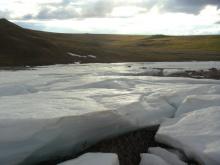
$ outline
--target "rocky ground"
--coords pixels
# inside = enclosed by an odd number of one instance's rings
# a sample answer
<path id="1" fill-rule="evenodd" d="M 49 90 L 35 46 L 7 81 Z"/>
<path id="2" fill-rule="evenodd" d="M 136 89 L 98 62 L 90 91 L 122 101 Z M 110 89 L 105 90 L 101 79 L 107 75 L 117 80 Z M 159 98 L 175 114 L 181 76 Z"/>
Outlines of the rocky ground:
<path id="1" fill-rule="evenodd" d="M 161 68 L 151 68 L 154 70 L 158 70 L 155 72 L 148 72 L 147 70 L 148 68 L 143 67 L 143 72 L 141 73 L 133 74 L 129 74 L 127 75 L 136 76 L 152 76 L 169 77 L 186 77 L 200 79 L 214 79 L 219 80 L 220 78 L 220 69 L 213 68 L 206 70 L 196 70 L 198 71 L 192 70 L 185 70 L 172 73 L 168 74 L 170 75 L 165 75 L 164 72 L 165 69 Z M 169 70 L 175 69 L 177 68 L 172 68 Z M 146 71 L 146 72 L 144 71 L 145 69 Z M 127 66 L 130 67 L 132 66 Z"/>
<path id="2" fill-rule="evenodd" d="M 149 147 L 154 147 L 159 145 L 156 141 L 155 143 L 154 137 L 158 129 L 158 127 L 150 127 L 152 128 L 148 128 L 141 130 L 133 132 L 123 135 L 122 136 L 103 141 L 88 149 L 86 152 L 96 152 L 113 153 L 117 153 L 119 158 L 120 164 L 121 165 L 138 165 L 140 161 L 140 153 L 146 153 Z"/>
<path id="3" fill-rule="evenodd" d="M 215 68 L 212 68 L 208 70 L 203 71 L 205 70 L 195 71 L 186 71 L 182 73 L 175 73 L 170 75 L 170 76 L 177 77 L 188 77 L 193 78 L 204 79 L 202 78 L 209 79 L 218 79 L 219 81 L 220 77 L 220 70 Z"/>
<path id="4" fill-rule="evenodd" d="M 147 148 L 161 146 L 159 147 L 169 148 L 169 147 L 159 143 L 155 141 L 154 137 L 159 127 L 160 126 L 153 126 L 155 127 L 151 127 L 144 129 L 132 132 L 116 137 L 108 139 L 106 139 L 98 143 L 87 149 L 78 155 L 74 155 L 70 153 L 65 157 L 61 157 L 57 158 L 47 161 L 41 162 L 35 165 L 55 165 L 58 163 L 73 159 L 85 153 L 92 152 L 111 153 L 115 153 L 118 155 L 119 159 L 120 165 L 139 165 L 140 161 L 140 154 L 143 153 L 147 153 L 148 149 Z M 192 165 L 198 165 L 198 163 L 197 163 L 192 160 L 188 160 L 187 164 Z"/>
<path id="5" fill-rule="evenodd" d="M 93 146 L 76 156 L 77 155 L 71 155 L 71 153 L 65 157 L 62 157 L 47 161 L 38 163 L 37 165 L 54 165 L 58 163 L 62 162 L 66 160 L 72 159 L 82 154 L 89 152 L 94 152 L 111 153 L 115 153 L 119 156 L 120 165 L 138 165 L 140 161 L 140 153 L 146 153 L 149 147 L 153 147 L 161 145 L 156 142 L 155 143 L 154 137 L 159 127 L 160 126 L 155 126 L 153 127 L 147 128 L 145 129 L 132 132 L 116 137 L 109 139 L 104 140 Z"/>
<path id="6" fill-rule="evenodd" d="M 148 148 L 153 147 L 157 147 L 157 146 L 166 148 L 170 148 L 169 147 L 159 143 L 155 141 L 154 137 L 159 127 L 160 126 L 154 126 L 156 127 L 152 127 L 141 130 L 135 131 L 118 137 L 106 140 L 103 141 L 97 144 L 85 151 L 85 153 L 90 152 L 114 153 L 118 153 L 117 154 L 119 158 L 120 165 L 139 165 L 140 161 L 140 154 L 143 153 L 147 153 L 148 149 Z M 192 160 L 188 160 L 187 164 L 192 165 L 197 165 L 197 163 Z"/>
<path id="7" fill-rule="evenodd" d="M 132 132 L 116 137 L 109 139 L 104 140 L 93 146 L 84 151 L 78 155 L 72 155 L 70 152 L 66 157 L 62 157 L 47 161 L 38 163 L 37 165 L 54 165 L 63 161 L 72 159 L 82 154 L 89 152 L 97 152 L 110 153 L 114 153 L 118 154 L 120 162 L 120 165 L 138 165 L 140 161 L 140 153 L 146 153 L 149 147 L 154 147 L 159 145 L 156 141 L 155 143 L 154 137 L 159 127 L 160 126 L 156 126 L 148 128 L 145 129 Z"/>

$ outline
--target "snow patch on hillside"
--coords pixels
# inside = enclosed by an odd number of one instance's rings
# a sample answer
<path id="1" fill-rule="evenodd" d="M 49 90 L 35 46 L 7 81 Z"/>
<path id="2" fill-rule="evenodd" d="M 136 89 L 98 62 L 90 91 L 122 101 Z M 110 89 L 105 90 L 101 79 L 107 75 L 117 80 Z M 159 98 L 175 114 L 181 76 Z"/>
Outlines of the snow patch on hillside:
<path id="1" fill-rule="evenodd" d="M 67 53 L 67 54 L 73 57 L 84 58 L 91 58 L 95 59 L 96 57 L 97 56 L 91 55 L 79 55 L 74 53 L 68 52 Z"/>

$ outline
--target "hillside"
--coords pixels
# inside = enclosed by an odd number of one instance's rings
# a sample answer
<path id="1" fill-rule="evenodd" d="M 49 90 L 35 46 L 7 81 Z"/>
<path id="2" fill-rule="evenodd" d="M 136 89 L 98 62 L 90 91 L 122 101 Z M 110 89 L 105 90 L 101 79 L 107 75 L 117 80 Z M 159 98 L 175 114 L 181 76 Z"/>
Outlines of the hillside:
<path id="1" fill-rule="evenodd" d="M 0 19 L 0 66 L 20 66 L 29 65 L 33 66 L 38 65 L 46 65 L 51 64 L 80 62 L 84 63 L 93 62 L 126 62 L 161 61 L 190 61 L 194 60 L 203 61 L 220 61 L 220 36 L 176 36 L 170 36 L 158 35 L 152 36 L 136 35 L 113 35 L 81 34 L 69 34 L 53 33 L 30 30 L 22 28 L 4 19 Z M 71 56 L 70 53 L 82 55 L 93 55 L 97 57 L 95 58 Z"/>
<path id="2" fill-rule="evenodd" d="M 1 35 L 0 42 L 0 66 L 9 66 L 32 65 L 42 65 L 60 63 L 66 63 L 70 61 L 72 59 L 68 57 L 68 56 L 64 54 L 59 50 L 59 46 L 52 42 L 35 32 L 30 30 L 24 29 L 12 23 L 11 23 L 4 19 L 0 20 L 0 37 Z"/>

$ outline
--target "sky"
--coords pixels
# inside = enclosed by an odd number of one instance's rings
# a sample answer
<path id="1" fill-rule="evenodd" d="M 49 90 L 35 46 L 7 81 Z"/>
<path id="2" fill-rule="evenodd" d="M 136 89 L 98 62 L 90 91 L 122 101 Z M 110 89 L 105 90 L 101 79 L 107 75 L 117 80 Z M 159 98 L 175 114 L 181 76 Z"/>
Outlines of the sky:
<path id="1" fill-rule="evenodd" d="M 23 27 L 32 29 L 55 32 L 70 33 L 122 34 L 139 34 L 150 35 L 154 34 L 177 35 L 195 35 L 220 34 L 220 0 L 0 0 L 0 18 L 5 18 Z"/>

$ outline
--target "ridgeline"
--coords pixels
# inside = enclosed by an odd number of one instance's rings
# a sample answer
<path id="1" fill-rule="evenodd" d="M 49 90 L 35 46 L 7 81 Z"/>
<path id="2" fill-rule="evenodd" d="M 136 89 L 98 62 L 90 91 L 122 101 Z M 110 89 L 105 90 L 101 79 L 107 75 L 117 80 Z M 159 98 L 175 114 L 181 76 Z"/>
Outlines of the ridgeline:
<path id="1" fill-rule="evenodd" d="M 143 35 L 119 35 L 97 34 L 69 34 L 45 32 L 25 29 L 5 19 L 0 19 L 0 67 L 21 66 L 31 66 L 44 65 L 61 64 L 78 62 L 85 63 L 101 63 L 124 62 L 174 61 L 220 61 L 220 35 L 200 36 L 175 36 L 155 35 L 151 36 Z M 69 53 L 78 54 L 84 56 L 89 55 L 93 55 L 97 58 L 91 58 L 72 56 Z"/>

